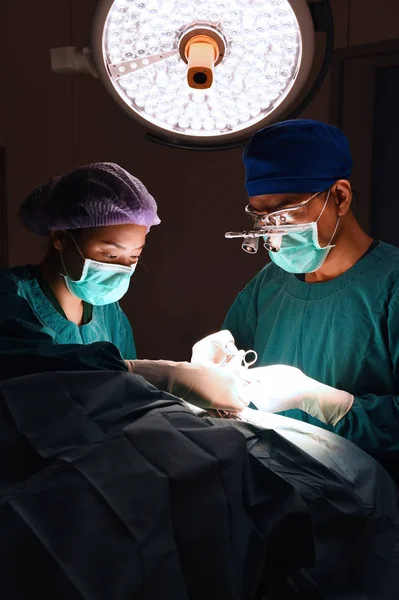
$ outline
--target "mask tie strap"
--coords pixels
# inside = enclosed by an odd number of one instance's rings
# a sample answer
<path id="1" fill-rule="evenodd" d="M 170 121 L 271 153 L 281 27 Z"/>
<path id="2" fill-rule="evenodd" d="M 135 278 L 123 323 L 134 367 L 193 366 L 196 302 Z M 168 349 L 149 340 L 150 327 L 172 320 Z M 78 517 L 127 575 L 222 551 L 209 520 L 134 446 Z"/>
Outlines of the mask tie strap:
<path id="1" fill-rule="evenodd" d="M 317 224 L 321 217 L 324 212 L 331 194 L 331 187 L 328 191 L 327 197 L 325 201 L 324 205 L 320 214 L 319 215 L 319 216 L 315 222 L 316 222 Z M 335 232 L 334 233 L 335 235 Z"/>
<path id="2" fill-rule="evenodd" d="M 66 268 L 62 253 L 62 251 L 60 251 L 60 256 L 61 264 L 65 274 L 61 274 L 65 277 L 69 277 L 69 275 Z"/>
<path id="3" fill-rule="evenodd" d="M 68 231 L 68 233 L 73 241 L 80 255 L 83 259 L 83 260 L 87 260 L 86 259 L 83 255 L 74 237 L 70 231 Z"/>
<path id="4" fill-rule="evenodd" d="M 80 255 L 84 261 L 86 260 L 82 253 L 81 252 L 79 247 L 74 237 L 70 231 L 67 231 L 74 243 Z M 63 253 L 61 249 L 60 252 L 60 258 L 63 269 L 65 273 L 65 276 L 70 277 L 66 268 L 65 263 L 63 257 Z"/>
<path id="5" fill-rule="evenodd" d="M 337 223 L 334 230 L 330 240 L 327 246 L 330 246 L 332 241 L 334 238 L 338 229 L 338 228 L 340 221 L 340 217 L 338 217 Z"/>
<path id="6" fill-rule="evenodd" d="M 340 221 L 340 217 L 338 217 L 337 222 L 331 237 L 328 243 L 324 248 L 325 248 L 329 247 L 337 232 Z M 331 193 L 331 187 L 328 192 L 328 194 L 322 210 L 318 218 L 315 222 L 317 224 L 322 215 L 325 209 Z"/>

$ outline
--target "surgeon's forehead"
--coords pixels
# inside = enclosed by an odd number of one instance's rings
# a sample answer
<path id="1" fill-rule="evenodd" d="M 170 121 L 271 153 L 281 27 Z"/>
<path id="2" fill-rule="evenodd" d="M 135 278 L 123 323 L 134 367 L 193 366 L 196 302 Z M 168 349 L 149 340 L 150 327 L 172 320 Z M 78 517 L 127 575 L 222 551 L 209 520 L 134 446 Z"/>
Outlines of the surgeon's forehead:
<path id="1" fill-rule="evenodd" d="M 146 231 L 146 227 L 136 224 L 124 224 L 120 225 L 101 226 L 94 228 L 89 228 L 76 231 L 74 236 L 82 243 L 98 246 L 102 245 L 107 246 L 113 246 L 123 250 L 135 249 L 140 249 L 144 246 Z"/>
<path id="2" fill-rule="evenodd" d="M 257 196 L 253 196 L 249 198 L 249 204 L 251 209 L 257 212 L 270 212 L 285 208 L 296 206 L 309 197 L 309 194 L 299 193 L 292 193 L 288 194 L 269 194 Z"/>

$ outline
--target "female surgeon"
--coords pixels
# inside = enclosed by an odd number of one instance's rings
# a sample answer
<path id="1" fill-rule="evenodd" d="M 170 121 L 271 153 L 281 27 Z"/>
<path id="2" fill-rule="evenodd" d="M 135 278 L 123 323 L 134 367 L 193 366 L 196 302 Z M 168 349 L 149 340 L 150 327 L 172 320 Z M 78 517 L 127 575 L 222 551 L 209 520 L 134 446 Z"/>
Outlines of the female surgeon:
<path id="1" fill-rule="evenodd" d="M 19 215 L 23 223 L 34 233 L 49 238 L 47 253 L 39 265 L 28 265 L 10 268 L 1 273 L 1 293 L 13 290 L 28 303 L 30 311 L 24 310 L 21 316 L 29 325 L 41 328 L 59 344 L 88 344 L 98 341 L 109 341 L 118 347 L 122 356 L 127 359 L 137 358 L 131 327 L 118 302 L 126 292 L 145 243 L 146 235 L 152 226 L 160 223 L 157 213 L 157 205 L 142 183 L 115 163 L 97 163 L 78 168 L 63 176 L 52 179 L 48 184 L 33 191 L 22 204 Z"/>
<path id="2" fill-rule="evenodd" d="M 132 329 L 118 302 L 127 291 L 150 228 L 160 223 L 156 202 L 141 182 L 118 165 L 111 163 L 96 163 L 78 168 L 33 191 L 22 204 L 19 215 L 23 223 L 33 232 L 49 239 L 47 253 L 40 264 L 14 267 L 0 271 L 0 337 L 7 338 L 8 348 L 13 349 L 25 338 L 38 349 L 44 343 L 51 343 L 52 347 L 62 345 L 89 345 L 98 342 L 109 342 L 116 346 L 129 371 L 142 376 L 157 387 L 174 393 L 200 406 L 211 406 L 238 411 L 248 404 L 244 387 L 235 377 L 216 368 L 200 367 L 182 362 L 137 360 Z"/>

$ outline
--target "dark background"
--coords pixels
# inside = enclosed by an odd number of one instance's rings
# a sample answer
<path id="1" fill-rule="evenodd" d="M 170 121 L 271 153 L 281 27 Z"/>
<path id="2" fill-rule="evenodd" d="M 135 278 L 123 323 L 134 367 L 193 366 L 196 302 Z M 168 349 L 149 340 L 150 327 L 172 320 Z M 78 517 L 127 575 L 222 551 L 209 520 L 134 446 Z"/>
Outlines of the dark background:
<path id="1" fill-rule="evenodd" d="M 0 184 L 5 186 L 7 211 L 0 211 L 6 221 L 8 236 L 6 244 L 8 265 L 39 261 L 46 248 L 46 241 L 27 233 L 18 222 L 16 215 L 20 203 L 32 188 L 76 166 L 94 161 L 115 161 L 143 180 L 158 202 L 162 225 L 151 232 L 141 266 L 134 276 L 130 290 L 122 303 L 132 323 L 140 357 L 187 359 L 193 342 L 220 327 L 226 312 L 236 294 L 267 261 L 267 253 L 261 250 L 256 256 L 244 255 L 238 241 L 224 239 L 224 231 L 242 228 L 247 223 L 243 211 L 246 202 L 241 150 L 205 153 L 176 150 L 155 145 L 145 140 L 145 130 L 126 114 L 111 98 L 98 80 L 84 75 L 55 75 L 50 68 L 50 48 L 71 45 L 82 47 L 88 44 L 95 0 L 0 0 L 0 148 L 5 149 L 5 167 Z M 355 209 L 363 226 L 377 236 L 399 245 L 397 172 L 399 163 L 398 78 L 399 52 L 399 0 L 332 0 L 336 31 L 336 50 L 331 72 L 317 96 L 302 116 L 339 124 L 349 136 L 356 164 L 353 183 L 360 193 L 360 200 Z M 323 36 L 318 34 L 317 65 L 323 49 Z"/>

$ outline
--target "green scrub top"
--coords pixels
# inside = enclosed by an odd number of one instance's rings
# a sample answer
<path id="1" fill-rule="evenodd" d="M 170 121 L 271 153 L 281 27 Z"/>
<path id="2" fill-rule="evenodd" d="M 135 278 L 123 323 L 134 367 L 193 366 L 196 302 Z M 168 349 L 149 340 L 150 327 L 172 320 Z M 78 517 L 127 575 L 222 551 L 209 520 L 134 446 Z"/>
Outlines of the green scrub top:
<path id="1" fill-rule="evenodd" d="M 62 307 L 58 301 L 50 285 L 41 277 L 40 270 L 37 268 L 35 275 L 40 286 L 43 292 L 46 297 L 57 311 L 63 318 L 68 319 Z M 83 302 L 83 308 L 82 325 L 89 323 L 92 317 L 92 305 L 87 303 L 88 302 Z"/>
<path id="2" fill-rule="evenodd" d="M 113 343 L 119 350 L 123 359 L 136 359 L 136 352 L 132 329 L 127 318 L 117 302 L 102 306 L 84 305 L 83 325 L 78 326 L 67 319 L 63 311 L 51 290 L 40 278 L 37 266 L 27 265 L 7 269 L 0 271 L 0 324 L 6 324 L 8 336 L 14 321 L 16 334 L 19 338 L 21 334 L 21 326 L 28 328 L 31 333 L 33 328 L 39 332 L 48 334 L 56 344 L 89 344 L 100 341 Z"/>
<path id="3" fill-rule="evenodd" d="M 329 427 L 299 410 L 286 411 L 282 414 L 326 428 L 349 439 L 381 460 L 381 456 L 396 461 L 399 469 L 399 249 L 381 242 L 345 273 L 330 281 L 319 283 L 308 283 L 270 263 L 256 276 L 238 296 L 229 311 L 223 326 L 233 334 L 238 348 L 257 351 L 259 359 L 255 366 L 282 364 L 295 366 L 314 379 L 339 389 L 349 392 L 355 396 L 353 407 L 335 428 Z"/>

